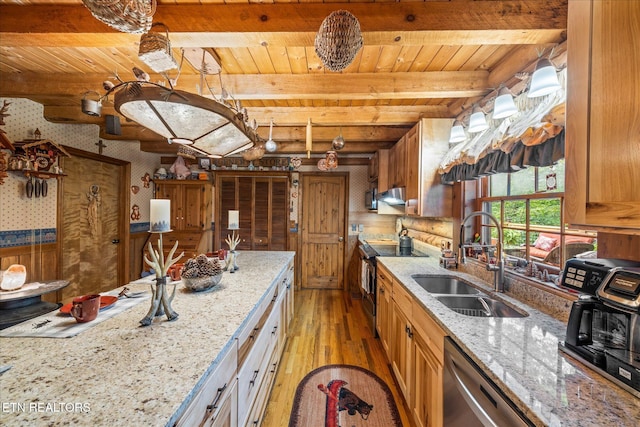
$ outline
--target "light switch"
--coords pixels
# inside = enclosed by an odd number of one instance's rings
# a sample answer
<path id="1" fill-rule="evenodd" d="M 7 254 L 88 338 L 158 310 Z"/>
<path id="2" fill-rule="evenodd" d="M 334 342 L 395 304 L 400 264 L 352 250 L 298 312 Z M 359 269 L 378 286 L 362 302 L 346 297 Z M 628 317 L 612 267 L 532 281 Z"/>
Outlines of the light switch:
<path id="1" fill-rule="evenodd" d="M 359 232 L 364 232 L 364 224 L 359 224 Z"/>
<path id="2" fill-rule="evenodd" d="M 351 229 L 354 233 L 355 232 L 357 231 L 356 226 L 356 224 L 351 224 Z"/>

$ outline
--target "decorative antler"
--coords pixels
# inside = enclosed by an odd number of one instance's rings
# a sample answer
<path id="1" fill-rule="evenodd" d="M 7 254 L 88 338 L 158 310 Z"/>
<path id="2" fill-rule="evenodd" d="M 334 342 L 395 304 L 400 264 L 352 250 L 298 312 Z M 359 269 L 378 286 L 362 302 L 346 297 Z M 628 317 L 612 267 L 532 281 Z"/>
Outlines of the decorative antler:
<path id="1" fill-rule="evenodd" d="M 235 231 L 233 231 L 231 236 L 228 235 L 225 241 L 229 246 L 230 250 L 235 250 L 235 249 L 240 242 L 240 237 L 235 235 Z"/>

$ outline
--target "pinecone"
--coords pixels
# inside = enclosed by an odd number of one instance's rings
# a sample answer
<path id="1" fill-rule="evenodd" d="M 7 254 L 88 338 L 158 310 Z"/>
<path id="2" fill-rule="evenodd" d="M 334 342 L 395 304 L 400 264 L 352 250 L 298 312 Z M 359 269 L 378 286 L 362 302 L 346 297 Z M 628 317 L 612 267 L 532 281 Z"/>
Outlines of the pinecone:
<path id="1" fill-rule="evenodd" d="M 198 268 L 191 268 L 187 269 L 185 268 L 181 274 L 182 277 L 188 279 L 195 278 L 199 277 L 199 272 Z"/>

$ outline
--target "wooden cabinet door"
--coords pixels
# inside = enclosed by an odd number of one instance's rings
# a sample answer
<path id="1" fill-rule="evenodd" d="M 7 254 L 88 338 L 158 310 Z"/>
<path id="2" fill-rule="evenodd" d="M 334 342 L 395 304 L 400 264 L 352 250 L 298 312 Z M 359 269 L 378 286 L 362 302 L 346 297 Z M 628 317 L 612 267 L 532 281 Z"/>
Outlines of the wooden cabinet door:
<path id="1" fill-rule="evenodd" d="M 390 149 L 389 156 L 389 178 L 391 185 L 388 187 L 405 187 L 406 183 L 405 177 L 407 160 L 406 143 L 406 134 Z"/>
<path id="2" fill-rule="evenodd" d="M 406 401 L 411 403 L 410 396 L 410 376 L 411 340 L 411 325 L 407 317 L 402 311 L 399 305 L 394 301 L 391 302 L 391 331 L 389 340 L 391 352 L 391 365 L 400 389 Z"/>
<path id="3" fill-rule="evenodd" d="M 421 144 L 419 138 L 419 128 L 420 124 L 416 124 L 406 135 L 405 143 L 406 151 L 405 183 L 406 191 L 406 199 L 419 199 L 419 186 L 421 159 L 420 155 L 421 149 Z"/>
<path id="4" fill-rule="evenodd" d="M 390 348 L 389 339 L 391 327 L 391 315 L 390 311 L 391 307 L 392 283 L 391 277 L 387 271 L 380 264 L 377 269 L 376 310 L 376 326 L 382 346 L 386 353 L 388 359 L 390 360 Z"/>
<path id="5" fill-rule="evenodd" d="M 182 201 L 182 230 L 205 230 L 205 207 L 207 203 L 205 200 L 205 186 L 186 186 L 183 188 Z M 211 221 L 210 217 L 207 221 Z"/>
<path id="6" fill-rule="evenodd" d="M 414 333 L 412 339 L 412 374 L 413 384 L 411 390 L 412 401 L 410 404 L 411 411 L 415 422 L 418 427 L 441 427 L 443 422 L 443 366 L 438 360 L 429 347 L 428 343 L 414 328 Z"/>
<path id="7" fill-rule="evenodd" d="M 638 117 L 638 94 L 640 90 L 640 53 L 637 42 L 640 38 L 640 1 L 593 1 L 571 0 L 569 4 L 567 30 L 571 43 L 567 59 L 568 70 L 566 112 L 566 171 L 565 184 L 566 222 L 587 228 L 619 229 L 628 234 L 640 235 L 640 121 Z"/>
<path id="8" fill-rule="evenodd" d="M 155 197 L 161 199 L 169 199 L 171 202 L 170 208 L 171 214 L 171 222 L 170 226 L 172 230 L 179 230 L 182 228 L 183 220 L 182 197 L 182 193 L 180 185 L 176 183 L 161 183 L 157 184 Z"/>

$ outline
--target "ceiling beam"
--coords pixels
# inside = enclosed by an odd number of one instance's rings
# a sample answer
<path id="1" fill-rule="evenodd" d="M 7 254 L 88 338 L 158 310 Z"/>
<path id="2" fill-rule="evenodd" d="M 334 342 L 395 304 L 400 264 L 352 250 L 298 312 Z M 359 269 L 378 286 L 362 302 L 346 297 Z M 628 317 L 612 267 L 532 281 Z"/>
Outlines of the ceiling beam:
<path id="1" fill-rule="evenodd" d="M 312 46 L 316 32 L 326 16 L 337 9 L 347 9 L 359 19 L 365 44 L 417 45 L 432 44 L 460 45 L 465 44 L 540 44 L 556 42 L 566 27 L 567 17 L 567 0 L 519 0 L 505 1 L 480 1 L 376 3 L 298 3 L 258 4 L 159 4 L 154 17 L 154 22 L 163 22 L 171 31 L 170 36 L 173 47 L 232 47 L 265 45 L 280 46 Z M 139 41 L 139 35 L 119 32 L 93 18 L 88 9 L 82 5 L 26 5 L 2 4 L 0 8 L 0 37 L 4 46 L 58 46 L 103 47 L 126 46 Z"/>
<path id="2" fill-rule="evenodd" d="M 352 126 L 361 126 L 374 136 L 375 129 L 386 126 L 406 127 L 415 124 L 422 118 L 443 118 L 452 117 L 446 106 L 415 105 L 417 106 L 403 106 L 383 107 L 375 106 L 341 107 L 248 107 L 249 116 L 256 120 L 259 126 L 268 127 L 270 120 L 274 119 L 274 130 L 283 126 L 304 126 L 309 118 L 312 118 L 313 124 L 321 126 L 333 126 L 335 130 L 342 124 L 347 123 Z M 113 106 L 103 105 L 102 110 L 102 117 L 89 116 L 81 112 L 79 100 L 76 106 L 44 106 L 44 116 L 48 121 L 56 123 L 79 123 L 104 125 L 105 115 L 118 115 Z M 121 117 L 121 127 L 138 125 Z"/>
<path id="3" fill-rule="evenodd" d="M 318 100 L 365 100 L 431 98 L 463 98 L 483 95 L 487 92 L 489 72 L 485 71 L 436 71 L 432 72 L 333 74 L 280 74 L 224 75 L 223 80 L 224 88 L 237 100 L 282 100 L 295 99 Z M 76 75 L 61 73 L 43 74 L 42 73 L 5 73 L 0 81 L 0 95 L 7 97 L 28 97 L 34 95 L 34 87 L 40 93 L 54 93 L 60 96 L 78 96 L 90 90 L 102 92 L 102 82 L 110 77 L 99 74 L 84 74 L 80 80 Z M 194 91 L 201 81 L 198 75 L 182 75 L 177 90 Z"/>

